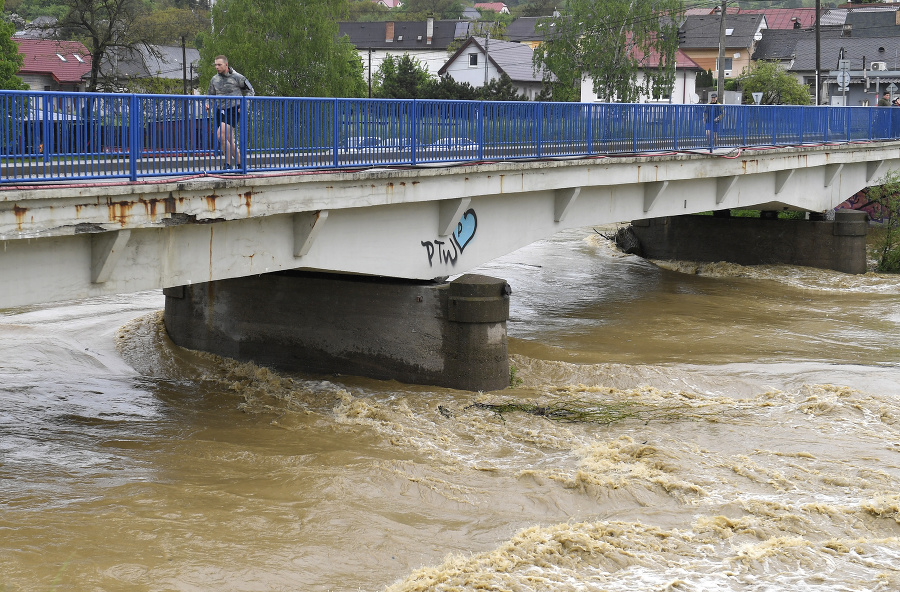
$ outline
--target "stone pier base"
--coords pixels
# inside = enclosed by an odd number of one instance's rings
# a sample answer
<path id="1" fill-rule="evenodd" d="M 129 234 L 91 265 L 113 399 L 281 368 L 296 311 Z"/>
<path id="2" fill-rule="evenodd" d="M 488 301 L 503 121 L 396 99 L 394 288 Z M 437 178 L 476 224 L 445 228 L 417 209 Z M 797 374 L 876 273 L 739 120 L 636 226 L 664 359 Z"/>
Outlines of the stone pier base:
<path id="1" fill-rule="evenodd" d="M 837 210 L 834 221 L 784 220 L 768 216 L 757 218 L 713 216 L 681 216 L 632 221 L 632 229 L 640 244 L 640 255 L 652 259 L 709 262 L 725 261 L 743 265 L 788 264 L 835 270 L 858 275 L 867 271 L 866 254 L 867 213 L 858 211 Z"/>
<path id="2" fill-rule="evenodd" d="M 505 280 L 476 275 L 465 275 L 450 283 L 416 282 L 406 280 L 298 272 L 281 272 L 166 289 L 165 326 L 172 340 L 178 345 L 275 368 L 315 374 L 346 374 L 471 390 L 496 390 L 509 386 L 509 373 L 506 325 L 509 313 L 509 287 Z"/>

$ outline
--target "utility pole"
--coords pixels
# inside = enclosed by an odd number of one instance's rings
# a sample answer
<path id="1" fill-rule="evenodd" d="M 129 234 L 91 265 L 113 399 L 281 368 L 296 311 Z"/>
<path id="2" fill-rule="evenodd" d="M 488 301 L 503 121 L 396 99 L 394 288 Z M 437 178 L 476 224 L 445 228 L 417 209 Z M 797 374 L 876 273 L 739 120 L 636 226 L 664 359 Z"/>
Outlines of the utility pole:
<path id="1" fill-rule="evenodd" d="M 720 17 L 719 46 L 717 65 L 717 71 L 718 75 L 717 82 L 717 97 L 720 104 L 724 103 L 724 69 L 725 64 L 724 60 L 725 50 L 726 28 L 725 17 L 727 6 L 727 0 L 722 0 L 721 6 Z"/>
<path id="2" fill-rule="evenodd" d="M 821 9 L 820 4 L 820 0 L 815 0 L 815 34 L 816 56 L 816 61 L 815 66 L 816 70 L 815 75 L 815 104 L 820 105 L 821 73 L 821 50 L 820 27 L 820 13 Z"/>
<path id="3" fill-rule="evenodd" d="M 490 29 L 488 29 L 485 42 L 485 56 L 484 79 L 484 84 L 485 88 L 488 84 L 489 80 L 488 64 L 489 58 L 489 49 L 490 33 Z"/>
<path id="4" fill-rule="evenodd" d="M 185 43 L 185 38 L 183 35 L 181 38 L 182 51 L 183 73 L 183 94 L 186 95 L 188 94 L 187 71 L 186 50 Z"/>

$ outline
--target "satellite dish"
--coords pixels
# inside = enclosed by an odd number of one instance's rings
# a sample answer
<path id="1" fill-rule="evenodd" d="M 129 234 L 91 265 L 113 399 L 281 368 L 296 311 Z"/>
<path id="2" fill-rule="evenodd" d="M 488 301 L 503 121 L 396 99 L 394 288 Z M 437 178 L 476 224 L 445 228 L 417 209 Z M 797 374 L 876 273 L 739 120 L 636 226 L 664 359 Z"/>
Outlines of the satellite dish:
<path id="1" fill-rule="evenodd" d="M 755 41 L 759 41 L 762 39 L 762 35 L 761 31 L 757 31 L 754 35 L 754 39 Z"/>

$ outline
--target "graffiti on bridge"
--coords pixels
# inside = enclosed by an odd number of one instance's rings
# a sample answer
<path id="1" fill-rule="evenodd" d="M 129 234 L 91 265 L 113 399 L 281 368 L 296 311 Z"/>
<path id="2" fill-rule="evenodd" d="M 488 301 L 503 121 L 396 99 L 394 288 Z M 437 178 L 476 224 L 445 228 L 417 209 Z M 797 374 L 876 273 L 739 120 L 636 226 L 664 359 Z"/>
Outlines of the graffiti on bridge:
<path id="1" fill-rule="evenodd" d="M 477 229 L 477 217 L 474 209 L 469 208 L 463 215 L 458 223 L 456 228 L 447 240 L 421 241 L 421 246 L 425 248 L 430 267 L 434 267 L 435 257 L 438 263 L 454 266 L 457 260 L 474 237 Z"/>

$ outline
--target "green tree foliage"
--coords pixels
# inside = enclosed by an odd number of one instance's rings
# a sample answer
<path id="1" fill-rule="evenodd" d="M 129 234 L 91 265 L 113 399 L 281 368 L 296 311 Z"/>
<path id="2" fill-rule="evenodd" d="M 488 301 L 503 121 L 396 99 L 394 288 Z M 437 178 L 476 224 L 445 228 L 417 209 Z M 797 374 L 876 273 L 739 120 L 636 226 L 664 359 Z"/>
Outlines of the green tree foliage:
<path id="1" fill-rule="evenodd" d="M 518 93 L 510 78 L 506 73 L 502 73 L 499 79 L 492 79 L 487 85 L 482 87 L 479 91 L 480 98 L 484 100 L 495 101 L 526 101 L 527 97 Z"/>
<path id="2" fill-rule="evenodd" d="M 545 84 L 552 85 L 554 100 L 577 100 L 583 75 L 591 77 L 598 97 L 604 101 L 635 102 L 643 94 L 660 97 L 673 86 L 679 15 L 683 12 L 683 0 L 570 0 L 560 17 L 543 19 L 540 24 L 547 30 L 555 30 L 556 34 L 538 47 L 534 54 L 534 67 L 546 66 Z M 651 53 L 659 56 L 659 68 L 644 69 L 643 84 L 638 79 L 639 70 Z"/>
<path id="3" fill-rule="evenodd" d="M 137 44 L 149 42 L 140 26 L 141 17 L 145 14 L 147 7 L 141 0 L 63 0 L 68 10 L 63 19 L 58 23 L 60 35 L 65 38 L 81 41 L 86 46 L 92 57 L 91 70 L 87 90 L 92 92 L 97 89 L 101 64 L 108 50 L 115 47 L 133 47 Z"/>
<path id="4" fill-rule="evenodd" d="M 23 56 L 18 52 L 18 47 L 11 37 L 14 32 L 14 28 L 12 24 L 0 19 L 0 89 L 5 90 L 25 90 L 28 88 L 17 75 L 23 63 Z M 3 8 L 3 0 L 0 0 L 0 12 Z"/>
<path id="5" fill-rule="evenodd" d="M 427 82 L 422 94 L 424 98 L 432 99 L 451 100 L 474 100 L 479 98 L 479 91 L 466 82 L 458 82 L 448 75 L 445 75 L 436 80 L 432 79 Z"/>
<path id="6" fill-rule="evenodd" d="M 799 105 L 807 105 L 811 103 L 811 98 L 809 88 L 790 75 L 778 63 L 760 61 L 752 64 L 749 68 L 745 68 L 742 74 L 736 80 L 737 86 L 743 90 L 743 103 L 753 103 L 752 92 L 763 92 L 761 104 L 772 105 L 784 104 Z"/>
<path id="7" fill-rule="evenodd" d="M 561 7 L 563 3 L 558 0 L 531 0 L 533 1 L 521 4 L 510 11 L 516 17 L 547 17 L 552 16 L 557 7 Z"/>
<path id="8" fill-rule="evenodd" d="M 392 11 L 384 6 L 370 0 L 351 0 L 348 6 L 347 20 L 353 22 L 378 22 L 392 19 Z"/>
<path id="9" fill-rule="evenodd" d="M 417 21 L 425 20 L 427 17 L 432 16 L 437 19 L 461 19 L 464 8 L 459 0 L 408 0 L 400 9 L 394 9 L 403 16 L 402 20 Z"/>
<path id="10" fill-rule="evenodd" d="M 715 87 L 717 83 L 716 79 L 711 70 L 708 70 L 704 72 L 702 71 L 696 74 L 695 83 L 696 88 L 710 88 Z"/>
<path id="11" fill-rule="evenodd" d="M 893 169 L 882 179 L 879 185 L 868 188 L 867 195 L 871 205 L 876 205 L 882 216 L 882 225 L 876 245 L 877 271 L 895 273 L 900 272 L 900 173 Z"/>
<path id="12" fill-rule="evenodd" d="M 367 86 L 363 76 L 362 60 L 347 38 L 338 38 L 338 21 L 345 13 L 347 0 L 219 0 L 212 10 L 213 32 L 200 34 L 201 90 L 205 88 L 215 71 L 213 64 L 216 55 L 226 55 L 232 67 L 248 77 L 258 94 L 274 96 L 311 96 L 362 97 L 367 95 Z"/>
<path id="13" fill-rule="evenodd" d="M 395 99 L 424 98 L 425 90 L 433 78 L 425 65 L 408 54 L 397 57 L 387 55 L 373 76 L 373 97 Z"/>
<path id="14" fill-rule="evenodd" d="M 147 12 L 141 15 L 138 25 L 144 36 L 150 43 L 173 46 L 180 45 L 183 37 L 187 47 L 194 47 L 196 38 L 200 32 L 209 30 L 209 15 L 207 11 L 169 6 Z"/>

